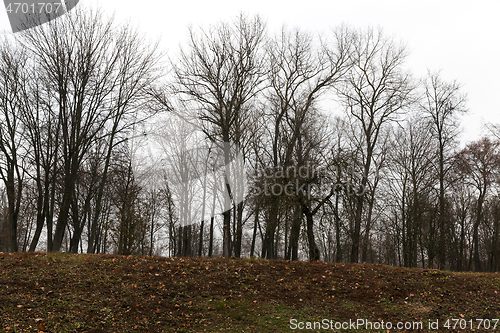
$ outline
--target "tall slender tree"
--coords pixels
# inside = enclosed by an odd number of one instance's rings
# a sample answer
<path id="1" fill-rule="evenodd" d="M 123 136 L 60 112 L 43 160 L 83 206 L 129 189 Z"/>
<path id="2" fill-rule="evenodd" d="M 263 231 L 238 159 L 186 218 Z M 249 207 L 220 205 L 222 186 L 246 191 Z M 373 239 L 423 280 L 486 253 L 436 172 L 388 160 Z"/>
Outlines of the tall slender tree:
<path id="1" fill-rule="evenodd" d="M 409 105 L 413 88 L 410 75 L 403 70 L 402 66 L 406 57 L 405 47 L 386 37 L 381 30 L 370 29 L 358 31 L 354 39 L 354 51 L 352 55 L 353 66 L 344 78 L 343 83 L 337 91 L 347 111 L 352 122 L 357 124 L 361 130 L 360 148 L 362 148 L 362 165 L 360 186 L 363 190 L 367 188 L 374 155 L 378 146 L 380 136 L 385 125 L 392 121 L 397 120 L 402 111 Z M 361 234 L 361 226 L 366 199 L 365 194 L 357 196 L 353 230 L 352 233 L 351 262 L 358 262 Z"/>
<path id="2" fill-rule="evenodd" d="M 246 113 L 252 108 L 248 107 L 263 87 L 264 59 L 261 53 L 262 43 L 264 38 L 265 26 L 259 17 L 249 18 L 242 15 L 232 24 L 222 23 L 213 27 L 207 31 L 203 30 L 199 31 L 190 30 L 188 48 L 181 50 L 179 62 L 173 64 L 175 76 L 175 91 L 181 99 L 187 103 L 188 107 L 198 111 L 197 117 L 202 121 L 203 130 L 208 139 L 217 145 L 224 153 L 224 164 L 226 168 L 224 174 L 226 196 L 223 227 L 223 255 L 227 257 L 231 256 L 231 206 L 236 203 L 233 196 L 235 190 L 231 188 L 232 176 L 229 167 L 231 160 L 234 158 L 231 147 L 241 145 L 244 124 L 247 119 Z"/>
<path id="3" fill-rule="evenodd" d="M 457 138 L 459 126 L 458 116 L 466 111 L 466 96 L 462 94 L 460 85 L 456 82 L 447 82 L 443 80 L 438 72 L 436 73 L 429 73 L 427 79 L 423 82 L 424 92 L 424 96 L 421 103 L 421 107 L 428 120 L 432 125 L 432 134 L 436 140 L 437 162 L 435 171 L 438 177 L 439 183 L 438 210 L 438 230 L 439 234 L 437 254 L 438 253 L 439 268 L 444 268 L 446 264 L 446 239 L 448 227 L 446 223 L 446 199 L 445 194 L 447 185 L 445 180 L 451 169 L 452 165 L 451 161 L 453 157 L 452 152 L 457 143 Z"/>

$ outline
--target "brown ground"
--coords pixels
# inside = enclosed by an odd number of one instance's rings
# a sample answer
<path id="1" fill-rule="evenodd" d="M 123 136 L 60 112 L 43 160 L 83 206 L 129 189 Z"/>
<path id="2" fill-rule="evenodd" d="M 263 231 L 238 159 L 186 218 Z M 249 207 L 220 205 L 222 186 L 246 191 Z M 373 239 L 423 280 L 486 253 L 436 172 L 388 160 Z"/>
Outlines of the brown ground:
<path id="1" fill-rule="evenodd" d="M 401 322 L 422 322 L 422 332 L 454 331 L 459 332 L 484 331 L 484 326 L 490 324 L 490 332 L 500 316 L 500 274 L 449 273 L 436 270 L 409 269 L 369 264 L 343 264 L 276 261 L 244 259 L 214 259 L 142 257 L 133 256 L 49 254 L 43 253 L 0 254 L 0 332 L 264 332 L 293 332 L 290 319 L 295 319 L 299 322 L 346 322 L 365 319 L 377 325 Z M 320 331 L 384 332 L 388 331 L 361 325 L 358 329 L 334 330 L 315 330 Z M 439 320 L 437 330 L 428 329 L 429 321 Z M 450 331 L 444 327 L 449 318 Z M 500 331 L 500 322 L 493 331 Z M 394 328 L 391 332 L 404 332 Z M 482 322 L 475 319 L 490 319 Z"/>

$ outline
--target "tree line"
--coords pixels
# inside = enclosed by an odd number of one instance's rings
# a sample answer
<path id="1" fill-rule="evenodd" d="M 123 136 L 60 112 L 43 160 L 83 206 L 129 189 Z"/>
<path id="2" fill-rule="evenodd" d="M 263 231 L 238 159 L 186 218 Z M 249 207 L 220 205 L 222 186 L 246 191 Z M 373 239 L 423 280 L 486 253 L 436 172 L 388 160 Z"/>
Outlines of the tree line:
<path id="1" fill-rule="evenodd" d="M 63 17 L 1 41 L 0 53 L 0 251 L 52 251 L 189 256 L 257 256 L 270 259 L 371 262 L 412 267 L 433 267 L 456 270 L 497 271 L 500 263 L 499 130 L 492 124 L 484 138 L 460 147 L 460 116 L 467 111 L 466 96 L 456 81 L 446 81 L 438 71 L 429 71 L 426 77 L 418 78 L 406 68 L 407 47 L 379 29 L 340 25 L 320 35 L 286 27 L 270 33 L 260 16 L 243 16 L 205 28 L 189 28 L 187 42 L 168 59 L 156 44 L 128 25 L 119 25 L 96 10 L 76 9 Z"/>

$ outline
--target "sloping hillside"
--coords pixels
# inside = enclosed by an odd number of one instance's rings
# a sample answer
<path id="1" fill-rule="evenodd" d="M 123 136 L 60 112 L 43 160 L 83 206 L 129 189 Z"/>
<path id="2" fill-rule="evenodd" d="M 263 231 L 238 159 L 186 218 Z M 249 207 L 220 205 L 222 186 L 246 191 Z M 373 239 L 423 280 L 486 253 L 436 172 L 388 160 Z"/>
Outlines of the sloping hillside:
<path id="1" fill-rule="evenodd" d="M 7 332 L 274 332 L 284 332 L 314 327 L 316 321 L 316 331 L 334 331 L 335 327 L 354 332 L 386 332 L 391 324 L 395 333 L 397 322 L 408 326 L 422 324 L 422 331 L 448 331 L 445 327 L 447 322 L 451 331 L 464 332 L 490 325 L 490 331 L 500 317 L 500 274 L 451 273 L 434 270 L 409 269 L 369 264 L 342 264 L 275 261 L 243 259 L 208 259 L 141 257 L 131 256 L 51 254 L 40 253 L 8 254 L 0 254 L 0 332 Z M 500 331 L 500 322 L 495 329 Z"/>

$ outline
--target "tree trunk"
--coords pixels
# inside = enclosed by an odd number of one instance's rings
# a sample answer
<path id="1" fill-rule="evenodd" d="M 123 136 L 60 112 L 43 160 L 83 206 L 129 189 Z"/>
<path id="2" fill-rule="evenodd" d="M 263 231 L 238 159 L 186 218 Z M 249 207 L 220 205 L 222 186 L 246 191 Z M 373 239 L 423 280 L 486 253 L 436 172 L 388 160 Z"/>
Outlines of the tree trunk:
<path id="1" fill-rule="evenodd" d="M 373 209 L 375 198 L 374 199 L 375 188 L 373 188 L 371 195 L 371 197 L 369 203 L 367 220 L 362 250 L 362 262 L 367 262 L 367 256 L 369 244 L 369 236 L 371 228 L 372 216 Z"/>
<path id="2" fill-rule="evenodd" d="M 243 202 L 240 202 L 236 207 L 236 218 L 237 222 L 236 229 L 236 237 L 234 249 L 235 251 L 235 255 L 236 259 L 241 257 L 242 239 L 242 232 L 243 225 L 242 227 L 243 211 Z"/>
<path id="3" fill-rule="evenodd" d="M 214 217 L 212 214 L 210 221 L 210 228 L 209 245 L 208 256 L 211 257 L 213 256 L 213 239 L 214 233 L 213 235 L 214 229 Z"/>
<path id="4" fill-rule="evenodd" d="M 257 229 L 259 221 L 260 206 L 258 203 L 256 204 L 255 213 L 254 222 L 252 238 L 250 253 L 250 257 L 253 258 L 254 256 L 255 246 L 257 231 Z"/>
<path id="5" fill-rule="evenodd" d="M 63 196 L 60 210 L 56 225 L 53 241 L 53 245 L 51 250 L 54 252 L 60 251 L 60 250 L 64 236 L 64 233 L 68 222 L 69 212 L 73 196 L 77 172 L 79 167 L 78 162 L 77 152 L 72 152 L 73 156 L 68 160 L 65 170 L 64 181 Z"/>
<path id="6" fill-rule="evenodd" d="M 39 188 L 37 203 L 37 214 L 36 227 L 34 235 L 30 244 L 29 251 L 33 252 L 35 251 L 39 241 L 44 224 L 47 212 L 45 208 L 46 206 L 44 202 L 48 199 L 48 189 L 47 187 L 44 194 Z"/>
<path id="7" fill-rule="evenodd" d="M 438 217 L 439 233 L 438 251 L 439 265 L 439 269 L 444 269 L 446 264 L 446 242 L 445 213 L 445 199 L 444 178 L 445 174 L 444 167 L 444 149 L 442 141 L 441 132 L 439 132 L 439 213 Z"/>
<path id="8" fill-rule="evenodd" d="M 81 232 L 82 234 L 83 227 L 80 227 L 80 222 L 79 220 L 80 218 L 78 210 L 78 204 L 77 199 L 75 193 L 73 196 L 72 209 L 71 207 L 72 214 L 72 218 L 74 227 L 74 231 L 72 236 L 70 240 L 70 252 L 73 253 L 78 253 L 78 246 L 80 242 Z"/>
<path id="9" fill-rule="evenodd" d="M 339 212 L 339 196 L 337 193 L 335 200 L 334 212 L 335 218 L 336 239 L 336 256 L 335 260 L 338 264 L 338 262 L 342 262 L 342 256 L 341 235 L 341 231 L 340 218 L 338 214 Z"/>
<path id="10" fill-rule="evenodd" d="M 227 192 L 224 196 L 225 205 L 224 209 L 223 218 L 223 257 L 228 258 L 232 256 L 231 251 L 232 247 L 231 240 L 231 214 L 232 200 L 230 176 L 230 171 L 229 167 L 230 163 L 230 152 L 229 133 L 223 134 L 224 142 L 224 173 L 225 189 Z"/>
<path id="11" fill-rule="evenodd" d="M 320 258 L 320 253 L 315 241 L 313 226 L 313 215 L 309 208 L 305 207 L 304 206 L 303 212 L 306 217 L 306 223 L 307 229 L 306 227 L 309 249 L 309 257 L 310 261 L 318 261 Z"/>
<path id="12" fill-rule="evenodd" d="M 203 219 L 201 220 L 200 229 L 199 241 L 198 248 L 198 257 L 200 257 L 202 256 L 203 248 L 203 242 L 204 226 L 205 220 Z"/>
<path id="13" fill-rule="evenodd" d="M 368 177 L 370 169 L 373 150 L 370 147 L 370 143 L 367 138 L 367 143 L 368 145 L 366 161 L 364 167 L 364 173 L 362 177 L 361 186 L 361 192 L 356 194 L 357 198 L 356 202 L 357 202 L 355 214 L 354 227 L 352 238 L 352 244 L 350 261 L 353 263 L 357 263 L 359 259 L 359 253 L 361 230 L 361 226 L 362 216 L 364 205 L 364 201 L 365 191 L 368 181 Z"/>
<path id="14" fill-rule="evenodd" d="M 9 233 L 8 242 L 8 251 L 13 252 L 18 252 L 17 230 L 18 224 L 18 218 L 20 209 L 20 205 L 22 189 L 22 181 L 18 176 L 17 184 L 17 188 L 15 181 L 15 170 L 18 166 L 10 163 L 18 163 L 14 161 L 9 162 L 7 173 L 7 181 L 5 184 L 7 196 L 8 206 L 8 210 L 7 229 Z M 19 172 L 17 172 L 17 173 L 19 177 Z"/>
<path id="15" fill-rule="evenodd" d="M 271 209 L 268 214 L 268 220 L 266 224 L 265 235 L 264 240 L 262 246 L 262 257 L 268 259 L 277 259 L 274 257 L 275 251 L 274 246 L 274 242 L 275 234 L 278 222 L 278 213 L 276 209 Z"/>
<path id="16" fill-rule="evenodd" d="M 481 270 L 481 262 L 479 252 L 479 238 L 478 231 L 480 224 L 482 220 L 482 214 L 484 198 L 484 192 L 479 195 L 477 209 L 477 217 L 473 227 L 473 236 L 474 252 L 473 256 L 474 260 L 474 267 L 476 272 L 480 272 Z"/>
<path id="17" fill-rule="evenodd" d="M 285 259 L 289 260 L 296 261 L 298 260 L 298 255 L 299 241 L 301 222 L 302 222 L 301 213 L 299 207 L 295 207 L 294 212 L 294 216 L 291 227 L 290 236 L 289 246 L 290 250 L 289 249 L 288 253 L 290 257 Z"/>
<path id="18" fill-rule="evenodd" d="M 108 171 L 110 162 L 113 145 L 114 137 L 114 133 L 118 125 L 116 122 L 114 125 L 112 134 L 110 136 L 110 141 L 107 152 L 105 160 L 103 172 L 101 177 L 101 181 L 98 188 L 97 192 L 95 209 L 90 229 L 87 247 L 87 254 L 95 253 L 95 245 L 96 241 L 99 218 L 101 214 L 102 206 L 102 202 L 104 193 L 104 189 L 106 184 Z"/>

